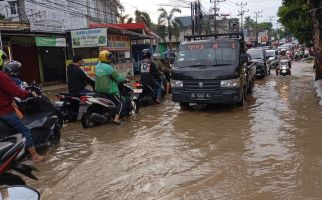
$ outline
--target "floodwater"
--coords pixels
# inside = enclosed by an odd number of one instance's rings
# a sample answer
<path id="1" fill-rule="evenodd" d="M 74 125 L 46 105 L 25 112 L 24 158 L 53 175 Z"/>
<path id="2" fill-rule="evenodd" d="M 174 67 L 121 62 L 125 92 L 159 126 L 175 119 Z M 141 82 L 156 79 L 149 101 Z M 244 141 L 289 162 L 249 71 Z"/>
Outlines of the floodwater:
<path id="1" fill-rule="evenodd" d="M 262 199 L 304 200 L 322 199 L 322 109 L 318 105 L 318 101 L 313 86 L 313 70 L 311 66 L 300 63 L 293 63 L 292 76 L 284 78 L 273 75 L 257 81 L 253 95 L 249 96 L 247 106 L 243 107 L 209 107 L 201 109 L 180 110 L 180 106 L 168 99 L 160 105 L 143 108 L 138 115 L 127 119 L 122 127 L 107 125 L 89 129 L 82 129 L 80 123 L 69 124 L 63 130 L 63 140 L 59 146 L 51 149 L 47 152 L 47 161 L 37 165 L 40 171 L 36 174 L 40 181 L 29 181 L 30 185 L 41 191 L 44 199 L 94 199 L 107 199 L 116 200 L 131 199 L 135 200 L 156 199 L 172 200 L 177 199 L 212 199 L 227 200 L 238 199 L 253 200 Z"/>

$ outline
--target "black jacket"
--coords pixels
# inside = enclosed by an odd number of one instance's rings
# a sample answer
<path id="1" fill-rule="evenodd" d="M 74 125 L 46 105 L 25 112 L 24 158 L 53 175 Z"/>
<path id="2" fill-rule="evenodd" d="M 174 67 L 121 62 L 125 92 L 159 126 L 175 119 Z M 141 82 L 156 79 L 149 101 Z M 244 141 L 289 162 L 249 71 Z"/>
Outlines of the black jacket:
<path id="1" fill-rule="evenodd" d="M 69 64 L 67 68 L 68 89 L 68 90 L 70 94 L 79 94 L 82 89 L 84 89 L 89 83 L 94 89 L 95 87 L 95 81 L 92 80 L 82 69 L 77 66 L 73 64 Z"/>
<path id="2" fill-rule="evenodd" d="M 154 88 L 156 88 L 157 87 L 156 82 L 160 81 L 160 74 L 159 70 L 158 70 L 156 65 L 153 61 L 145 59 L 145 60 L 142 61 L 141 66 L 141 82 L 150 86 Z"/>

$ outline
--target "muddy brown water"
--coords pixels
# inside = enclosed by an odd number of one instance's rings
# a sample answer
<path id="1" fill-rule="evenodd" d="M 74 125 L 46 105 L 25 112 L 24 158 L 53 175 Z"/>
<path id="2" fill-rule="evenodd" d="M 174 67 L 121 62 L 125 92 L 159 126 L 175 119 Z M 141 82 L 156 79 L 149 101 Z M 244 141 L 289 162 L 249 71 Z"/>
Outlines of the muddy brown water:
<path id="1" fill-rule="evenodd" d="M 313 86 L 313 71 L 310 65 L 296 62 L 293 66 L 292 76 L 284 78 L 273 75 L 261 80 L 257 80 L 253 95 L 248 97 L 247 107 L 225 107 L 221 106 L 183 111 L 179 106 L 168 99 L 160 105 L 143 108 L 138 115 L 127 119 L 122 127 L 107 125 L 89 129 L 82 129 L 80 123 L 69 124 L 63 130 L 63 137 L 60 145 L 47 151 L 47 161 L 37 165 L 40 171 L 36 174 L 40 181 L 28 181 L 30 185 L 41 191 L 44 199 L 156 199 L 281 199 L 285 200 L 322 199 L 322 110 L 318 105 L 318 101 Z"/>

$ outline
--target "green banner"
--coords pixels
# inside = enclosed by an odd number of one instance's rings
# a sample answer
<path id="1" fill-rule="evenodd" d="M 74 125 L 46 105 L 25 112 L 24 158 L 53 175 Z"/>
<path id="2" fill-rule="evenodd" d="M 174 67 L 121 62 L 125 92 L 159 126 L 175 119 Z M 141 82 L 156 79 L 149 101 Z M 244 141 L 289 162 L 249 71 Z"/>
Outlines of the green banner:
<path id="1" fill-rule="evenodd" d="M 46 37 L 35 37 L 36 41 L 36 46 L 43 47 L 65 47 L 66 45 L 66 39 L 64 38 L 47 37 Z"/>

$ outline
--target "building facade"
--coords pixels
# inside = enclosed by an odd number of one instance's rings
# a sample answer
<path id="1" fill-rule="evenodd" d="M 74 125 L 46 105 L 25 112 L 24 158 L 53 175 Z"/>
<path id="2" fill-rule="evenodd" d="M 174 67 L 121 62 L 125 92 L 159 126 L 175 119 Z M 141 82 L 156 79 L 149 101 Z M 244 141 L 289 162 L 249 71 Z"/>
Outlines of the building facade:
<path id="1" fill-rule="evenodd" d="M 36 28 L 40 23 L 49 24 L 53 24 L 52 26 L 56 27 L 60 30 L 62 29 L 67 30 L 85 28 L 92 23 L 116 23 L 117 21 L 118 8 L 121 6 L 119 0 L 45 0 L 5 0 L 0 2 L 0 15 L 9 21 L 20 21 L 29 22 L 32 28 L 33 24 L 36 24 Z"/>

